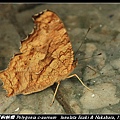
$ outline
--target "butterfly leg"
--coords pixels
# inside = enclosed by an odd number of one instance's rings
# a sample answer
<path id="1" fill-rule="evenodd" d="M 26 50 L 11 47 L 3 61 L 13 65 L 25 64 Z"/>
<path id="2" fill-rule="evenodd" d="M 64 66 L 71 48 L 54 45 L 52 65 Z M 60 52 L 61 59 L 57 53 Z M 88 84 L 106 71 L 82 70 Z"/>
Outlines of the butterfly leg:
<path id="1" fill-rule="evenodd" d="M 97 74 L 96 73 L 96 70 L 92 67 L 88 65 L 86 66 L 95 72 L 94 73 L 93 75 Z"/>
<path id="2" fill-rule="evenodd" d="M 56 94 L 60 84 L 60 82 L 56 82 L 58 83 L 56 88 L 55 91 L 52 101 L 52 103 L 50 105 L 51 107 L 54 102 Z"/>
<path id="3" fill-rule="evenodd" d="M 77 74 L 74 74 L 69 76 L 66 78 L 70 78 L 76 76 L 74 77 L 78 77 L 77 78 L 81 83 L 81 84 L 87 88 L 87 89 L 91 91 L 92 90 L 93 92 L 93 89 L 88 88 L 82 81 Z"/>

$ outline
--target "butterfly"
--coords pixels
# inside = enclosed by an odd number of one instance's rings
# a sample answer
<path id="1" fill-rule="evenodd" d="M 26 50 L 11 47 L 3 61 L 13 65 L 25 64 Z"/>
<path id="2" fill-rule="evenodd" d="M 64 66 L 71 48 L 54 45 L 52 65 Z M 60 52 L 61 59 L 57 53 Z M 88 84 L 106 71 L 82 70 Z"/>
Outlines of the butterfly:
<path id="1" fill-rule="evenodd" d="M 84 86 L 88 89 L 89 89 L 81 80 L 76 74 L 70 75 L 72 71 L 73 71 L 77 64 L 77 60 L 74 60 L 74 54 L 70 40 L 67 32 L 63 23 L 59 17 L 53 12 L 49 10 L 44 10 L 44 11 L 38 14 L 36 14 L 32 17 L 35 25 L 33 30 L 28 36 L 25 40 L 21 41 L 20 53 L 15 54 L 11 59 L 9 64 L 7 68 L 4 70 L 0 71 L 0 77 L 2 80 L 4 84 L 3 83 L 3 87 L 7 92 L 7 97 L 19 94 L 23 94 L 25 95 L 44 90 L 54 84 L 55 82 L 58 83 L 53 97 L 52 103 L 53 103 L 59 86 L 60 85 L 60 81 L 66 79 L 66 78 L 77 77 Z"/>

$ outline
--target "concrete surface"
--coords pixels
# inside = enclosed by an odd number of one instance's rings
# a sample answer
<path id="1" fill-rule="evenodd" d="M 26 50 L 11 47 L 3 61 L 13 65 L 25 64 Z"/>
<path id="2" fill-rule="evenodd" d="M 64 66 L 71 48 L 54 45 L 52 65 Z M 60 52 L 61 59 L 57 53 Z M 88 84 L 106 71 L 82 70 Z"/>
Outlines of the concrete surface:
<path id="1" fill-rule="evenodd" d="M 94 91 L 89 91 L 74 77 L 61 82 L 54 104 L 50 107 L 56 84 L 40 92 L 32 94 L 26 96 L 22 95 L 18 95 L 13 97 L 7 98 L 5 90 L 2 89 L 2 82 L 0 79 L 0 113 L 7 113 L 22 114 L 26 113 L 35 114 L 33 113 L 40 114 L 77 114 L 75 113 L 84 114 L 100 114 L 100 113 L 104 114 L 108 113 L 113 114 L 120 113 L 120 50 L 120 4 L 25 4 L 19 3 L 21 4 L 0 4 L 0 71 L 6 68 L 8 64 L 10 59 L 14 53 L 19 53 L 20 41 L 23 40 L 32 30 L 34 25 L 31 16 L 44 10 L 45 9 L 49 9 L 57 13 L 62 20 L 65 25 L 70 37 L 74 52 L 75 54 L 83 40 L 82 48 L 80 48 L 75 57 L 79 62 L 73 73 L 77 74 L 89 88 L 94 89 Z M 84 39 L 85 34 L 90 26 L 92 26 L 92 28 L 88 34 L 86 39 Z M 100 53 L 102 55 L 96 55 Z"/>

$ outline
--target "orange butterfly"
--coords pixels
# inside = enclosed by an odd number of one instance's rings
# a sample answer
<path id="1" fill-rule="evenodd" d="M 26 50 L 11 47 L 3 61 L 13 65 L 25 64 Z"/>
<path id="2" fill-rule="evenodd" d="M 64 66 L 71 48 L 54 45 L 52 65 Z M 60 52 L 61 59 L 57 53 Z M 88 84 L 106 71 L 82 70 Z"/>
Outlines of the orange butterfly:
<path id="1" fill-rule="evenodd" d="M 66 30 L 63 23 L 57 15 L 53 12 L 49 10 L 45 10 L 45 11 L 39 14 L 34 15 L 33 18 L 35 25 L 34 31 L 23 41 L 21 43 L 20 53 L 16 54 L 11 60 L 8 67 L 4 70 L 0 72 L 0 77 L 4 83 L 3 87 L 7 90 L 7 96 L 10 96 L 20 94 L 25 94 L 23 95 L 30 94 L 36 92 L 41 91 L 47 88 L 52 85 L 56 82 L 58 83 L 52 102 L 53 103 L 58 88 L 60 84 L 60 81 L 71 77 L 76 76 L 80 81 L 87 89 L 92 90 L 85 86 L 84 84 L 81 80 L 76 74 L 70 75 L 70 74 L 74 69 L 76 66 L 77 62 L 78 61 L 74 60 L 74 56 L 71 43 Z"/>

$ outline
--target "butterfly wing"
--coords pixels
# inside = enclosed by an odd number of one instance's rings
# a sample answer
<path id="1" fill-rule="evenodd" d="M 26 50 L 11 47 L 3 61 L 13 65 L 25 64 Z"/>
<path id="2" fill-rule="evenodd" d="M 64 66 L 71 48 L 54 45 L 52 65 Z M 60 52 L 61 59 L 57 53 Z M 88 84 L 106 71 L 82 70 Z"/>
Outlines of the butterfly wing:
<path id="1" fill-rule="evenodd" d="M 8 96 L 10 96 L 18 94 L 29 94 L 35 92 L 40 91 L 54 84 L 54 83 L 64 79 L 69 75 L 74 68 L 75 67 L 73 64 L 74 59 L 72 47 L 66 30 L 64 26 L 64 25 L 60 19 L 54 12 L 47 10 L 39 14 L 34 15 L 33 18 L 35 25 L 34 29 L 31 34 L 29 34 L 27 38 L 23 41 L 21 43 L 20 53 L 15 55 L 11 60 L 8 66 L 8 68 L 0 72 L 0 77 L 4 83 L 3 87 L 7 90 L 8 94 Z"/>

